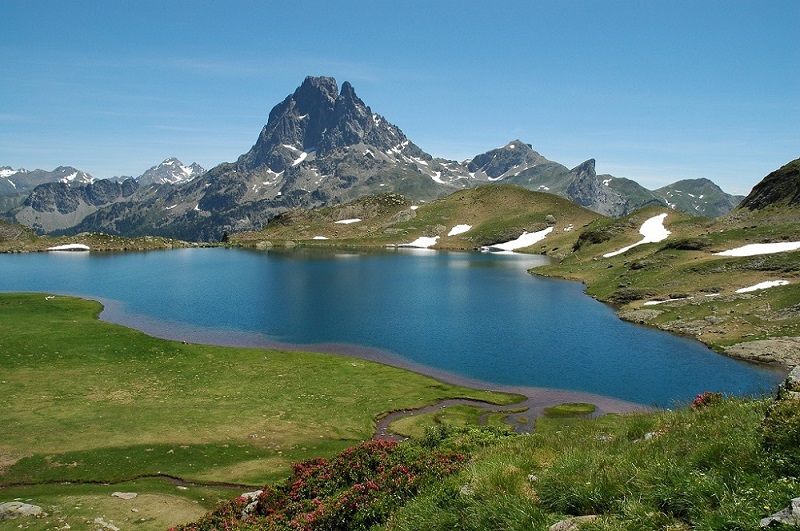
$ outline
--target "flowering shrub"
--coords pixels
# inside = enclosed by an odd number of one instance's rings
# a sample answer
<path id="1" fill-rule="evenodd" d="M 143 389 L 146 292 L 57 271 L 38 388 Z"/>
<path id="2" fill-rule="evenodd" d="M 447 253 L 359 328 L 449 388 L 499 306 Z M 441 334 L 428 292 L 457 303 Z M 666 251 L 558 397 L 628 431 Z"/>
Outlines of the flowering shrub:
<path id="1" fill-rule="evenodd" d="M 693 400 L 691 408 L 698 409 L 714 405 L 718 403 L 722 400 L 722 393 L 714 393 L 706 391 L 706 392 L 700 394 Z"/>
<path id="2" fill-rule="evenodd" d="M 264 488 L 251 511 L 246 509 L 249 500 L 241 497 L 224 504 L 195 523 L 176 528 L 185 531 L 205 531 L 224 529 L 315 530 L 366 530 L 383 521 L 428 483 L 461 469 L 466 460 L 464 454 L 431 452 L 410 445 L 387 441 L 370 441 L 350 448 L 330 459 L 316 458 L 293 465 L 293 473 L 284 486 Z"/>

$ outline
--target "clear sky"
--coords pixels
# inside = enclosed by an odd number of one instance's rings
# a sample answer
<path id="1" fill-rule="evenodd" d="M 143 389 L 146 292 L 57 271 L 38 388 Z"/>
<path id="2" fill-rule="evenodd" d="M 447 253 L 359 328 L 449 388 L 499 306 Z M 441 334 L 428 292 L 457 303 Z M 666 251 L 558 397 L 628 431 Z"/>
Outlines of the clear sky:
<path id="1" fill-rule="evenodd" d="M 549 159 L 571 167 L 595 157 L 598 172 L 632 178 L 651 189 L 682 179 L 708 177 L 731 193 L 746 193 L 767 173 L 800 156 L 800 0 L 535 1 L 410 0 L 396 1 L 3 0 L 0 4 L 0 164 L 30 169 L 72 165 L 99 178 L 139 174 L 169 156 L 208 167 L 235 159 L 253 145 L 273 106 L 295 90 L 307 75 L 325 75 L 351 82 L 360 98 L 433 156 L 462 160 L 520 138 Z"/>

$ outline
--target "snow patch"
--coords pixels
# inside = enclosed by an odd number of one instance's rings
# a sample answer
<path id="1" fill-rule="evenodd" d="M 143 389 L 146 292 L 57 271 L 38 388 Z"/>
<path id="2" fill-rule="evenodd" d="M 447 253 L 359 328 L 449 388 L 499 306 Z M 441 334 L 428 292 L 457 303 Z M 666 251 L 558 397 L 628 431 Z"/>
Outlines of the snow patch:
<path id="1" fill-rule="evenodd" d="M 662 241 L 668 237 L 671 233 L 664 227 L 663 223 L 668 214 L 662 213 L 647 220 L 643 223 L 639 232 L 644 238 L 636 243 L 613 252 L 602 255 L 607 258 L 621 254 L 639 245 L 647 243 L 654 243 Z"/>
<path id="2" fill-rule="evenodd" d="M 298 158 L 292 162 L 291 166 L 296 166 L 301 163 L 307 158 L 308 154 L 307 152 L 300 152 L 300 154 Z"/>
<path id="3" fill-rule="evenodd" d="M 411 211 L 412 210 L 415 210 L 419 208 L 419 206 L 417 205 L 414 205 L 410 206 Z"/>
<path id="4" fill-rule="evenodd" d="M 329 238 L 322 236 L 315 236 L 311 239 L 316 240 L 326 240 Z"/>
<path id="5" fill-rule="evenodd" d="M 792 251 L 800 249 L 800 242 L 777 242 L 779 243 L 750 244 L 714 254 L 718 256 L 722 256 L 743 257 L 782 252 Z"/>
<path id="6" fill-rule="evenodd" d="M 448 236 L 453 236 L 464 233 L 468 231 L 472 228 L 472 226 L 467 224 L 460 224 L 455 226 L 449 231 Z"/>
<path id="7" fill-rule="evenodd" d="M 177 207 L 177 204 L 172 204 L 174 205 L 168 206 L 164 209 L 166 210 L 170 210 L 173 209 Z"/>
<path id="8" fill-rule="evenodd" d="M 649 301 L 643 303 L 644 306 L 660 305 L 661 304 L 666 303 L 683 300 L 691 299 L 693 297 L 684 297 L 680 298 L 672 298 L 663 300 Z"/>
<path id="9" fill-rule="evenodd" d="M 758 284 L 736 290 L 736 293 L 743 293 L 766 289 L 778 286 L 782 286 L 790 284 L 790 282 L 786 280 L 776 280 L 774 281 L 768 281 L 762 282 Z"/>
<path id="10" fill-rule="evenodd" d="M 553 231 L 553 227 L 548 227 L 548 228 L 532 233 L 524 232 L 519 238 L 507 242 L 484 247 L 480 248 L 485 251 L 512 251 L 530 246 L 544 239 L 549 233 Z"/>
<path id="11" fill-rule="evenodd" d="M 354 219 L 349 219 L 341 220 L 334 222 L 337 224 L 349 224 L 356 223 L 362 221 L 362 219 L 358 218 L 352 218 Z"/>
<path id="12" fill-rule="evenodd" d="M 86 245 L 82 244 L 63 244 L 65 245 L 60 245 L 48 248 L 47 251 L 89 251 L 90 247 Z"/>
<path id="13" fill-rule="evenodd" d="M 17 170 L 12 169 L 8 168 L 10 169 L 0 169 L 0 177 L 5 177 L 5 178 L 9 177 L 14 174 L 17 173 Z"/>
<path id="14" fill-rule="evenodd" d="M 434 237 L 420 237 L 410 243 L 404 244 L 399 244 L 398 247 L 428 248 L 436 244 L 440 236 L 436 236 Z"/>

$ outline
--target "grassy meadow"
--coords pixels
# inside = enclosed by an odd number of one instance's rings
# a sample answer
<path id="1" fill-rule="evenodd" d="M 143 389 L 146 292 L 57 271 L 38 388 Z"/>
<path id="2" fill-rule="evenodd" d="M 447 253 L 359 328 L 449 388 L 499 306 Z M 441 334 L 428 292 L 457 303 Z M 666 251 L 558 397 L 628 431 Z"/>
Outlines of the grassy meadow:
<path id="1" fill-rule="evenodd" d="M 131 329 L 97 320 L 102 305 L 93 301 L 38 294 L 0 294 L 0 502 L 29 499 L 74 528 L 103 515 L 119 524 L 145 518 L 136 529 L 163 529 L 169 518 L 154 508 L 165 506 L 175 509 L 178 520 L 195 518 L 218 501 L 287 476 L 291 463 L 315 456 L 327 456 L 373 436 L 376 418 L 390 411 L 424 406 L 445 398 L 469 397 L 507 405 L 520 397 L 453 386 L 417 374 L 376 363 L 330 355 L 186 344 L 154 338 Z M 25 520 L 29 529 L 52 529 L 55 520 Z M 135 491 L 141 495 L 130 502 L 111 498 L 112 491 Z M 21 522 L 3 521 L 0 530 L 16 528 Z M 152 506 L 153 517 L 144 516 L 146 499 Z"/>

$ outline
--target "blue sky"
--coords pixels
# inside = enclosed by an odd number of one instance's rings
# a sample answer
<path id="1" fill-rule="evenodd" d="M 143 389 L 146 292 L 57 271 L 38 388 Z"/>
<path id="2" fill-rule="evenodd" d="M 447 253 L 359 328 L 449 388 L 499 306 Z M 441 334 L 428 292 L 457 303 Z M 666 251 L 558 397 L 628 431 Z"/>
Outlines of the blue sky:
<path id="1" fill-rule="evenodd" d="M 411 140 L 433 156 L 462 160 L 519 138 L 548 158 L 570 167 L 595 157 L 598 172 L 632 178 L 651 189 L 685 178 L 709 177 L 731 193 L 746 193 L 767 173 L 800 156 L 800 1 L 695 0 L 689 1 L 448 1 L 244 1 L 4 0 L 0 5 L 0 164 L 29 169 L 71 165 L 100 178 L 139 174 L 169 156 L 208 167 L 235 159 L 253 145 L 273 106 L 292 93 L 307 75 L 326 75 L 350 82 L 367 105 L 403 130 Z"/>

